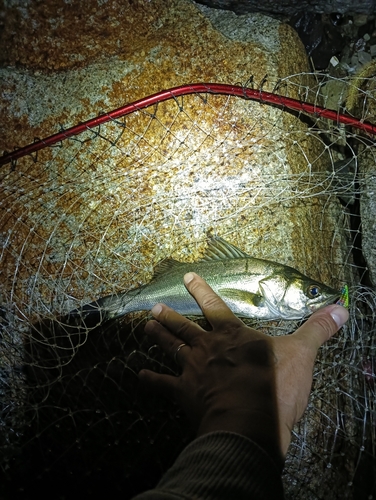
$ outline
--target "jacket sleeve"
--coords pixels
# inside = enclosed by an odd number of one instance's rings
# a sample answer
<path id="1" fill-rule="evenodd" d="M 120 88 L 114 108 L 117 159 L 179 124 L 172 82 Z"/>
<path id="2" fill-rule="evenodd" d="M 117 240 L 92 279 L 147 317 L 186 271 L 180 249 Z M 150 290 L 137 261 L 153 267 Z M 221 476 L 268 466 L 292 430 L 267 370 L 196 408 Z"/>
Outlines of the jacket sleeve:
<path id="1" fill-rule="evenodd" d="M 156 488 L 136 496 L 133 500 L 252 500 L 279 500 L 284 498 L 281 476 L 281 470 L 262 448 L 246 437 L 230 432 L 221 431 L 206 434 L 196 439 L 185 448 L 173 465 L 162 478 Z"/>

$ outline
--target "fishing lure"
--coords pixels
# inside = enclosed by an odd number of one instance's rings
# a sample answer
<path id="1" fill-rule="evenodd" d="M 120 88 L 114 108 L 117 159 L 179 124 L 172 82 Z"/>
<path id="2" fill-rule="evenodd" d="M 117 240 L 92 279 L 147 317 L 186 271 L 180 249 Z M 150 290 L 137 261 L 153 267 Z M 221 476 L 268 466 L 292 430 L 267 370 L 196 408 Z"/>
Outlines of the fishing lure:
<path id="1" fill-rule="evenodd" d="M 336 304 L 340 305 L 346 308 L 350 307 L 349 306 L 349 293 L 348 286 L 346 285 L 344 285 L 341 290 L 341 295 Z"/>

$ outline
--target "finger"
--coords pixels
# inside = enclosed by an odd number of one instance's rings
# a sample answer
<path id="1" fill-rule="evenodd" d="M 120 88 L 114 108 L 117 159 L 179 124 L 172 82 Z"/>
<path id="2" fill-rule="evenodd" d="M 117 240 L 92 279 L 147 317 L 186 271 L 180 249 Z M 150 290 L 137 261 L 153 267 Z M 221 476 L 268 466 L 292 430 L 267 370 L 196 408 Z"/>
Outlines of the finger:
<path id="1" fill-rule="evenodd" d="M 316 348 L 317 349 L 337 332 L 346 322 L 349 316 L 348 310 L 339 305 L 330 305 L 314 313 L 293 335 L 305 341 L 306 344 Z"/>
<path id="2" fill-rule="evenodd" d="M 191 352 L 191 347 L 182 340 L 168 330 L 161 324 L 154 320 L 150 320 L 145 326 L 145 331 L 152 341 L 158 344 L 164 352 L 172 358 L 182 367 L 184 367 L 185 361 Z"/>
<path id="3" fill-rule="evenodd" d="M 239 318 L 237 318 L 226 304 L 200 276 L 192 272 L 185 275 L 184 280 L 185 285 L 188 290 L 195 299 L 202 310 L 206 318 L 213 327 L 220 326 L 224 323 L 228 323 L 229 321 L 243 324 Z"/>
<path id="4" fill-rule="evenodd" d="M 183 368 L 185 364 L 185 361 L 187 358 L 191 353 L 191 347 L 184 343 L 181 343 L 176 349 L 174 352 L 174 362 Z M 180 360 L 178 356 L 181 351 L 180 358 Z M 182 349 L 186 349 L 183 352 L 182 351 L 181 353 Z"/>
<path id="5" fill-rule="evenodd" d="M 194 273 L 187 273 L 184 277 L 184 283 L 190 293 L 200 307 L 206 318 L 212 326 L 214 328 L 222 325 L 230 321 L 234 321 L 238 323 L 243 323 L 240 319 L 236 317 L 228 306 L 198 274 Z"/>
<path id="6" fill-rule="evenodd" d="M 139 372 L 138 375 L 141 383 L 157 391 L 158 393 L 163 394 L 168 397 L 174 397 L 178 382 L 176 377 L 169 375 L 163 374 L 159 374 L 149 370 L 144 369 Z"/>
<path id="7" fill-rule="evenodd" d="M 183 342 L 192 345 L 197 336 L 201 336 L 205 331 L 197 324 L 186 318 L 164 304 L 156 304 L 151 311 L 153 316 L 159 323 L 165 327 L 164 329 L 159 329 L 154 325 L 156 335 L 159 331 L 163 334 L 168 332 L 170 337 L 176 338 L 180 339 L 179 343 Z M 164 334 L 162 340 L 170 338 Z"/>

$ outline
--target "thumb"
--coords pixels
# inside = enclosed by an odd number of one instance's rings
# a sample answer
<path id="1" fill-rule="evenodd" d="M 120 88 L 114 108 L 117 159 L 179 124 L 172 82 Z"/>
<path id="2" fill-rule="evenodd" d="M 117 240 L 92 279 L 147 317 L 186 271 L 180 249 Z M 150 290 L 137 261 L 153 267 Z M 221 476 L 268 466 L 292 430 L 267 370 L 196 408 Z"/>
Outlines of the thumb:
<path id="1" fill-rule="evenodd" d="M 321 309 L 313 314 L 293 335 L 303 340 L 307 343 L 312 344 L 318 349 L 321 345 L 331 338 L 348 320 L 349 316 L 348 310 L 339 305 L 335 304 Z"/>

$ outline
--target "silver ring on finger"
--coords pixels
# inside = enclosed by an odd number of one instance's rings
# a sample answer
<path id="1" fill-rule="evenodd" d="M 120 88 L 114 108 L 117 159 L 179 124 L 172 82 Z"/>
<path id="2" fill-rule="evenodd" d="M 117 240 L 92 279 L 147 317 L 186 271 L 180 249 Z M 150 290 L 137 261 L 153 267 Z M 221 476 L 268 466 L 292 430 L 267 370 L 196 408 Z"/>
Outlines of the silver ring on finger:
<path id="1" fill-rule="evenodd" d="M 188 344 L 182 343 L 177 347 L 177 348 L 174 353 L 174 357 L 175 363 L 179 364 L 178 361 L 177 356 L 182 347 L 186 346 Z"/>

